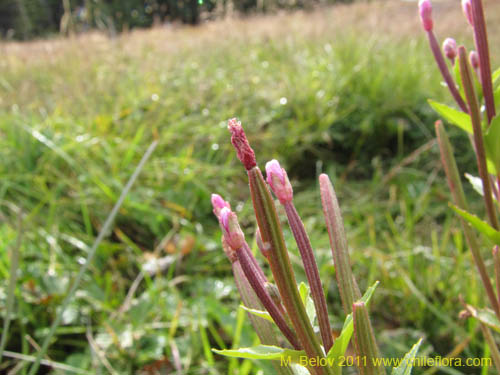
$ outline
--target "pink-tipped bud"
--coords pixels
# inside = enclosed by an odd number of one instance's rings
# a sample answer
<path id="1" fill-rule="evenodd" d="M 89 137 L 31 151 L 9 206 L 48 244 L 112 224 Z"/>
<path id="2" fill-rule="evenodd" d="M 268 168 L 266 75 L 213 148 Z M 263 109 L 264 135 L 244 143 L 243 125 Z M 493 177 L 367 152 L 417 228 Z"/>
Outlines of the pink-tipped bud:
<path id="1" fill-rule="evenodd" d="M 462 0 L 462 8 L 465 16 L 468 22 L 471 26 L 473 26 L 472 7 L 471 0 Z"/>
<path id="2" fill-rule="evenodd" d="M 457 46 L 456 41 L 452 38 L 446 38 L 444 42 L 443 43 L 443 51 L 446 57 L 453 63 L 456 57 L 458 52 L 457 50 Z"/>
<path id="3" fill-rule="evenodd" d="M 236 214 L 226 207 L 225 207 L 220 210 L 219 222 L 225 238 L 226 242 L 232 249 L 236 250 L 240 249 L 243 245 L 245 240 L 243 232 L 240 227 L 238 221 Z"/>
<path id="4" fill-rule="evenodd" d="M 233 118 L 228 121 L 228 128 L 231 133 L 231 142 L 237 151 L 237 155 L 239 159 L 243 164 L 247 170 L 249 170 L 256 166 L 256 160 L 255 155 L 253 149 L 249 146 L 248 140 L 240 122 Z"/>
<path id="5" fill-rule="evenodd" d="M 432 10 L 432 6 L 430 0 L 420 0 L 419 3 L 419 12 L 422 24 L 425 31 L 430 31 L 433 29 Z"/>
<path id="6" fill-rule="evenodd" d="M 289 202 L 293 199 L 293 192 L 292 187 L 288 178 L 286 172 L 280 165 L 278 161 L 273 159 L 266 164 L 266 179 L 272 190 L 282 204 Z"/>
<path id="7" fill-rule="evenodd" d="M 469 59 L 470 63 L 474 70 L 480 69 L 479 68 L 480 64 L 479 60 L 479 56 L 477 52 L 475 51 L 471 51 L 469 55 Z"/>
<path id="8" fill-rule="evenodd" d="M 211 201 L 213 208 L 213 213 L 218 219 L 220 215 L 220 211 L 225 207 L 231 209 L 231 207 L 229 203 L 223 199 L 220 195 L 216 194 L 212 194 L 211 197 Z"/>

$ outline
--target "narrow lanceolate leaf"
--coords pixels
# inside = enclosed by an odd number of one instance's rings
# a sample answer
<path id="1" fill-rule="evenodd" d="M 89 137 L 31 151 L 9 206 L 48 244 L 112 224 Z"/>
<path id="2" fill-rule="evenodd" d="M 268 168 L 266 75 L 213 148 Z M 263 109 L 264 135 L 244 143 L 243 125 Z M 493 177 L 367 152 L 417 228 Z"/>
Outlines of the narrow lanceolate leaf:
<path id="1" fill-rule="evenodd" d="M 291 360 L 291 362 L 295 363 L 299 362 L 301 357 L 305 356 L 304 351 L 300 351 L 277 347 L 278 346 L 258 345 L 259 346 L 245 348 L 221 350 L 211 349 L 216 353 L 224 356 L 250 359 L 273 360 L 278 360 L 282 359 L 285 361 Z"/>
<path id="2" fill-rule="evenodd" d="M 341 298 L 343 307 L 346 314 L 352 313 L 352 304 L 362 296 L 355 281 L 351 268 L 347 242 L 342 218 L 339 205 L 332 185 L 327 175 L 322 173 L 319 178 L 322 204 L 328 233 L 335 265 L 335 271 Z"/>
<path id="3" fill-rule="evenodd" d="M 448 122 L 460 128 L 470 134 L 474 133 L 473 132 L 470 117 L 467 113 L 460 111 L 441 103 L 437 102 L 433 100 L 429 99 L 428 102 L 431 107 L 442 117 Z"/>
<path id="4" fill-rule="evenodd" d="M 466 98 L 472 123 L 477 163 L 480 176 L 483 182 L 484 195 L 483 197 L 489 221 L 492 227 L 499 230 L 498 222 L 492 197 L 492 193 L 487 166 L 485 149 L 482 129 L 481 124 L 481 116 L 478 102 L 472 78 L 471 71 L 467 57 L 465 47 L 459 46 L 459 57 L 460 71 L 462 78 Z M 491 75 L 487 78 L 491 80 Z"/>
<path id="5" fill-rule="evenodd" d="M 272 323 L 274 323 L 273 319 L 267 311 L 259 309 L 255 309 L 248 307 L 244 305 L 240 305 L 241 309 L 242 308 L 250 314 L 254 315 L 255 316 L 266 320 Z"/>
<path id="6" fill-rule="evenodd" d="M 371 323 L 369 317 L 367 308 L 364 302 L 355 302 L 353 305 L 354 327 L 355 345 L 357 354 L 362 360 L 359 365 L 360 373 L 362 375 L 385 375 L 386 373 L 375 338 Z"/>
<path id="7" fill-rule="evenodd" d="M 412 370 L 416 355 L 417 355 L 419 349 L 422 342 L 421 338 L 411 349 L 404 357 L 399 365 L 399 366 L 393 368 L 391 375 L 410 375 Z"/>
<path id="8" fill-rule="evenodd" d="M 262 240 L 265 246 L 269 243 L 269 249 L 268 258 L 272 272 L 286 310 L 299 339 L 307 355 L 312 358 L 323 358 L 324 354 L 320 344 L 307 315 L 304 304 L 302 303 L 291 264 L 273 199 L 269 191 L 259 168 L 255 167 L 248 171 L 249 182 L 253 204 Z M 318 374 L 327 374 L 332 373 L 328 367 L 314 367 L 313 371 Z"/>
<path id="9" fill-rule="evenodd" d="M 488 308 L 476 308 L 470 305 L 466 306 L 467 311 L 469 311 L 471 315 L 482 323 L 493 329 L 498 332 L 500 332 L 500 321 L 495 314 L 495 312 Z"/>
<path id="10" fill-rule="evenodd" d="M 459 215 L 469 223 L 482 234 L 487 237 L 497 245 L 500 245 L 500 231 L 498 231 L 493 228 L 487 223 L 478 218 L 476 215 L 471 214 L 466 211 L 459 208 L 451 204 L 452 209 Z"/>
<path id="11" fill-rule="evenodd" d="M 448 184 L 456 206 L 462 210 L 467 211 L 468 207 L 463 190 L 452 148 L 447 135 L 441 122 L 439 120 L 436 124 L 436 132 L 440 149 L 441 159 L 447 178 Z M 500 316 L 499 304 L 492 285 L 483 260 L 476 237 L 467 223 L 462 218 L 461 223 L 467 243 L 471 251 L 475 263 L 481 278 L 484 287 L 491 305 L 495 312 Z"/>
<path id="12" fill-rule="evenodd" d="M 346 318 L 342 329 L 340 335 L 336 339 L 332 347 L 328 353 L 327 357 L 333 364 L 333 371 L 335 375 L 341 375 L 343 366 L 341 366 L 341 357 L 344 357 L 349 343 L 351 339 L 354 330 L 352 314 L 348 314 Z M 362 297 L 361 301 L 368 304 L 375 290 L 379 283 L 378 281 L 368 289 Z"/>

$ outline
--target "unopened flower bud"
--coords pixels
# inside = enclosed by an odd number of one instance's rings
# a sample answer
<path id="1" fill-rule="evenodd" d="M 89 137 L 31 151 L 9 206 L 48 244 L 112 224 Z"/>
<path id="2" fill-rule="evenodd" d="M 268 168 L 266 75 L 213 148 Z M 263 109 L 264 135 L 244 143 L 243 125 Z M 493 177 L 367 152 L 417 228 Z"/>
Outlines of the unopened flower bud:
<path id="1" fill-rule="evenodd" d="M 471 51 L 469 55 L 469 59 L 470 63 L 474 70 L 475 70 L 479 69 L 479 65 L 480 66 L 478 53 L 475 51 Z"/>
<path id="2" fill-rule="evenodd" d="M 443 45 L 443 51 L 446 57 L 454 63 L 454 61 L 457 55 L 457 46 L 456 41 L 452 38 L 448 38 L 444 40 Z"/>
<path id="3" fill-rule="evenodd" d="M 288 178 L 286 172 L 280 165 L 278 161 L 273 159 L 266 164 L 266 179 L 272 190 L 282 204 L 289 202 L 293 199 L 293 192 L 292 187 Z"/>
<path id="4" fill-rule="evenodd" d="M 468 22 L 471 26 L 473 26 L 472 7 L 471 0 L 462 0 L 462 8 L 465 16 Z"/>
<path id="5" fill-rule="evenodd" d="M 243 245 L 245 240 L 244 235 L 239 225 L 238 220 L 236 214 L 226 207 L 225 207 L 220 210 L 219 222 L 224 235 L 225 239 L 227 243 L 232 249 L 236 250 L 240 249 Z"/>
<path id="6" fill-rule="evenodd" d="M 430 31 L 433 29 L 432 10 L 432 6 L 430 0 L 420 0 L 419 3 L 419 12 L 422 24 L 425 31 Z"/>
<path id="7" fill-rule="evenodd" d="M 229 203 L 223 199 L 220 195 L 216 194 L 212 194 L 211 197 L 211 201 L 213 208 L 213 212 L 216 217 L 219 218 L 221 209 L 225 207 L 231 209 L 231 207 Z"/>
<path id="8" fill-rule="evenodd" d="M 240 122 L 233 118 L 228 121 L 228 128 L 231 134 L 231 141 L 237 152 L 237 156 L 247 170 L 249 170 L 256 166 L 256 160 L 255 155 L 253 150 L 250 146 L 248 140 Z"/>

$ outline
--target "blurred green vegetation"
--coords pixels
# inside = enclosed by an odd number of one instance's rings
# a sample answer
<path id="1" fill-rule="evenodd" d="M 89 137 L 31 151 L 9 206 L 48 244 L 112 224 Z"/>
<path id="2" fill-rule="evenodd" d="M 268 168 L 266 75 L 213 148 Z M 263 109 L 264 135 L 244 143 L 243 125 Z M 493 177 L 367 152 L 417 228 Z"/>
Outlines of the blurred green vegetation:
<path id="1" fill-rule="evenodd" d="M 221 18 L 230 15 L 245 15 L 259 13 L 273 13 L 280 10 L 311 9 L 315 7 L 338 2 L 351 2 L 349 0 L 220 0 L 5 0 L 0 3 L 0 34 L 9 38 L 24 39 L 49 35 L 60 32 L 67 33 L 86 31 L 96 28 L 114 34 L 128 29 L 149 27 L 155 24 L 178 22 L 195 25 L 205 20 Z"/>
<path id="2" fill-rule="evenodd" d="M 459 294 L 473 304 L 482 304 L 482 293 L 458 223 L 447 207 L 448 195 L 436 147 L 432 145 L 434 116 L 425 99 L 448 100 L 424 38 L 419 37 L 413 3 L 358 4 L 309 14 L 297 14 L 216 23 L 193 29 L 140 31 L 110 40 L 98 34 L 26 44 L 2 44 L 0 87 L 0 244 L 10 250 L 21 235 L 21 258 L 15 308 L 7 349 L 32 356 L 36 351 L 103 222 L 148 145 L 156 138 L 160 143 L 123 205 L 111 235 L 102 243 L 48 352 L 48 359 L 90 371 L 153 374 L 155 369 L 175 370 L 178 358 L 184 374 L 254 374 L 265 364 L 223 359 L 210 352 L 210 347 L 250 346 L 256 339 L 241 311 L 229 264 L 219 246 L 220 233 L 211 212 L 210 194 L 215 191 L 232 202 L 251 242 L 254 226 L 244 172 L 234 156 L 226 128 L 226 119 L 236 116 L 242 121 L 261 165 L 271 158 L 278 158 L 288 171 L 295 189 L 297 205 L 315 247 L 334 325 L 340 329 L 343 319 L 326 232 L 322 220 L 316 175 L 326 171 L 334 181 L 345 218 L 355 272 L 363 290 L 377 279 L 381 281 L 372 303 L 375 328 L 386 356 L 400 356 L 420 337 L 424 337 L 422 354 L 443 356 L 466 341 L 459 355 L 472 358 L 487 355 L 474 323 L 458 321 Z M 459 162 L 475 171 L 467 141 L 451 129 Z M 6 250 L 0 256 L 0 316 L 5 313 L 5 290 L 10 260 Z M 371 16 L 398 13 L 408 29 L 389 30 L 384 20 Z M 480 369 L 441 369 L 454 374 L 481 373 Z M 293 257 L 299 280 L 305 280 L 297 255 Z M 291 253 L 297 254 L 290 231 L 285 232 Z M 11 359 L 4 358 L 4 369 L 14 365 Z M 425 145 L 413 158 L 408 155 Z"/>

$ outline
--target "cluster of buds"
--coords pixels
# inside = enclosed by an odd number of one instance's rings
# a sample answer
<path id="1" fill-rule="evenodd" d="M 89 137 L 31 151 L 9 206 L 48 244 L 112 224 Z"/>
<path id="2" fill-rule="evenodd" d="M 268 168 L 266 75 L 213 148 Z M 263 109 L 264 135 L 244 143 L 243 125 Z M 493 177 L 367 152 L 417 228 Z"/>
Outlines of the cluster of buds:
<path id="1" fill-rule="evenodd" d="M 466 19 L 473 29 L 475 45 L 477 52 L 472 50 L 469 56 L 469 61 L 476 73 L 478 79 L 481 83 L 484 98 L 488 125 L 495 116 L 495 108 L 488 43 L 487 36 L 485 19 L 481 0 L 462 0 L 462 8 Z M 432 13 L 432 5 L 430 0 L 419 0 L 419 14 L 423 29 L 427 34 L 430 46 L 438 67 L 445 82 L 449 90 L 457 104 L 463 112 L 468 113 L 470 110 L 468 105 L 460 93 L 445 61 L 443 54 L 450 60 L 453 66 L 462 46 L 458 47 L 456 41 L 452 38 L 446 38 L 443 43 L 441 51 L 433 30 L 434 24 Z"/>
<path id="2" fill-rule="evenodd" d="M 212 195 L 213 212 L 218 219 L 223 234 L 222 245 L 232 265 L 234 278 L 244 304 L 251 308 L 259 307 L 266 310 L 290 346 L 297 350 L 303 350 L 308 357 L 318 359 L 324 358 L 334 344 L 325 296 L 311 243 L 301 219 L 293 203 L 293 190 L 287 174 L 276 159 L 266 163 L 266 180 L 262 174 L 241 124 L 235 119 L 231 119 L 228 124 L 232 143 L 237 151 L 237 155 L 247 172 L 253 206 L 258 227 L 256 232 L 257 244 L 269 265 L 276 285 L 269 283 L 258 261 L 247 244 L 236 215 L 230 208 L 230 204 L 217 194 Z M 360 355 L 370 359 L 379 356 L 373 333 L 366 309 L 363 303 L 359 302 L 361 295 L 352 273 L 346 238 L 339 206 L 333 187 L 327 175 L 323 174 L 319 178 L 322 204 L 334 259 L 341 300 L 346 314 L 355 313 L 355 337 L 360 344 L 356 346 Z M 319 338 L 308 316 L 299 292 L 271 191 L 272 191 L 283 207 L 299 250 L 315 309 L 319 331 Z M 251 315 L 251 322 L 263 345 L 274 345 L 279 341 L 263 323 L 270 323 Z M 328 366 L 311 366 L 307 368 L 313 375 L 327 375 L 335 373 L 333 368 Z M 289 374 L 290 368 L 276 365 L 277 374 Z M 386 369 L 379 366 L 373 373 L 383 375 Z"/>

